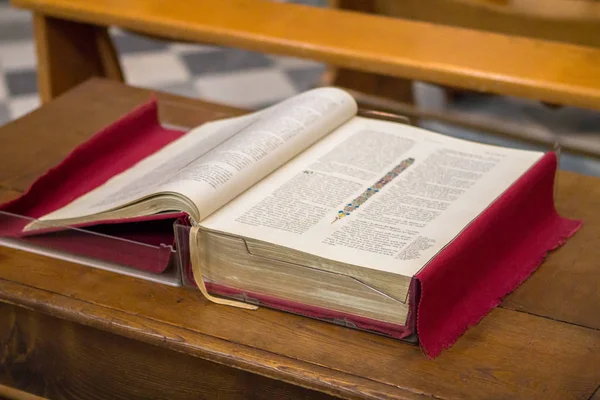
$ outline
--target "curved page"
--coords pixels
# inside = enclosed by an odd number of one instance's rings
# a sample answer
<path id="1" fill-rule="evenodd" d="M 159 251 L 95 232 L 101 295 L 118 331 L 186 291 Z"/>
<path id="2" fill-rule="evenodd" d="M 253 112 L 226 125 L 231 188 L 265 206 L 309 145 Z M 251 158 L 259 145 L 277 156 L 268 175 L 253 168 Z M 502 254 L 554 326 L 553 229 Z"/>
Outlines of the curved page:
<path id="1" fill-rule="evenodd" d="M 194 218 L 199 220 L 209 215 L 355 115 L 357 107 L 353 98 L 344 91 L 333 88 L 322 88 L 309 91 L 259 112 L 245 116 L 208 123 L 192 130 L 128 170 L 116 176 L 100 187 L 77 199 L 65 207 L 39 218 L 44 221 L 79 218 L 118 209 L 156 195 L 172 193 L 188 199 L 196 209 L 188 210 Z M 169 211 L 169 206 L 164 206 L 160 211 Z"/>

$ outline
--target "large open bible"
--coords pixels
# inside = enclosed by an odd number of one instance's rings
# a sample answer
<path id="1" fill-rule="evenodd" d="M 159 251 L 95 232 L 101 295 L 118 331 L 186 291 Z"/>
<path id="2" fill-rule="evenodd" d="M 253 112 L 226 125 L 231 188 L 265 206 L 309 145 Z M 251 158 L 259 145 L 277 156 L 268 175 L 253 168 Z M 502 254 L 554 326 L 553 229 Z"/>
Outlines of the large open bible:
<path id="1" fill-rule="evenodd" d="M 250 299 L 258 303 L 404 339 L 420 339 L 430 356 L 452 343 L 467 326 L 475 322 L 538 267 L 545 254 L 575 232 L 581 223 L 560 218 L 554 210 L 552 192 L 556 163 L 555 154 L 491 146 L 453 138 L 405 124 L 357 116 L 357 104 L 350 94 L 338 88 L 313 89 L 263 110 L 243 116 L 211 122 L 185 132 L 163 128 L 157 123 L 155 105 L 143 106 L 76 149 L 63 163 L 38 180 L 24 196 L 4 206 L 3 210 L 28 215 L 36 219 L 18 229 L 21 235 L 47 234 L 66 226 L 84 227 L 172 219 L 192 227 L 188 245 L 193 267 L 188 272 L 210 299 L 224 303 L 223 298 Z"/>

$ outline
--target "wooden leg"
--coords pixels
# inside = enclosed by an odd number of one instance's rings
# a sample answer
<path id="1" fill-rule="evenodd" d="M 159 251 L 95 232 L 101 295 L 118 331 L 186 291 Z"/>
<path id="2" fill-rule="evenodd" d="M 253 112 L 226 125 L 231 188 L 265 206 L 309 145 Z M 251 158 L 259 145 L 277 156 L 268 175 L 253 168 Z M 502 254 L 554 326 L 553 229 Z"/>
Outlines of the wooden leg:
<path id="1" fill-rule="evenodd" d="M 45 103 L 89 78 L 95 76 L 106 77 L 120 81 L 124 80 L 115 49 L 105 27 L 84 24 L 57 19 L 36 13 L 34 17 L 34 32 L 37 50 L 38 68 L 38 87 L 41 99 Z"/>
<path id="2" fill-rule="evenodd" d="M 401 79 L 377 74 L 369 73 L 341 68 L 336 68 L 329 71 L 329 76 L 330 84 L 336 86 L 353 90 L 362 93 L 392 100 L 404 103 L 413 104 L 414 100 L 411 80 Z"/>
<path id="3" fill-rule="evenodd" d="M 103 72 L 105 77 L 119 81 L 124 83 L 124 76 L 121 67 L 116 49 L 106 27 L 94 27 L 96 31 L 96 43 L 102 64 L 103 68 Z"/>
<path id="4" fill-rule="evenodd" d="M 390 77 L 382 75 L 364 72 L 342 68 L 330 67 L 324 77 L 324 83 L 349 89 L 366 94 L 385 98 L 404 103 L 413 104 L 414 100 L 412 87 L 414 83 L 410 80 Z M 329 0 L 329 7 L 334 8 L 365 13 L 377 13 L 374 0 Z"/>

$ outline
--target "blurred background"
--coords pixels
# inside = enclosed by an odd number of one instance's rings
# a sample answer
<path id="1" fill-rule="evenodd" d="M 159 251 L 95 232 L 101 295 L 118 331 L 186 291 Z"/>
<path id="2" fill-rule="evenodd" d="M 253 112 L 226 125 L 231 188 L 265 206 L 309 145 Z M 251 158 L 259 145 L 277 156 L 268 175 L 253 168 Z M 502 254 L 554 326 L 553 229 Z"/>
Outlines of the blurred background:
<path id="1" fill-rule="evenodd" d="M 127 84 L 155 89 L 185 96 L 251 109 L 261 108 L 318 85 L 328 84 L 331 68 L 317 62 L 221 47 L 162 41 L 111 28 L 109 32 L 115 43 Z M 550 150 L 552 146 L 532 144 L 527 138 L 543 138 L 560 142 L 565 138 L 578 141 L 589 147 L 600 146 L 600 113 L 572 107 L 558 107 L 535 101 L 444 88 L 422 82 L 409 82 L 411 102 L 420 109 L 433 113 L 466 116 L 473 121 L 485 121 L 501 131 L 516 132 L 516 138 L 504 135 L 489 135 L 473 127 L 458 126 L 448 121 L 420 118 L 415 123 L 441 133 L 484 142 L 514 147 Z M 36 63 L 31 16 L 29 12 L 15 9 L 5 0 L 0 0 L 0 125 L 33 110 L 40 105 L 36 77 Z M 482 19 L 475 14 L 482 12 L 479 8 L 470 8 L 470 13 L 457 13 L 454 20 L 431 0 L 422 3 L 379 0 L 289 0 L 293 2 L 316 7 L 338 7 L 354 10 L 407 16 L 414 19 L 440 23 L 439 18 L 446 18 L 444 23 L 478 29 L 498 30 L 494 18 Z M 586 174 L 600 176 L 600 150 L 597 156 L 562 152 L 561 168 Z M 560 41 L 584 41 L 586 45 L 595 45 L 594 39 L 600 43 L 600 28 L 596 39 L 585 34 L 563 38 L 560 29 L 552 31 L 540 24 L 531 35 L 553 35 Z M 405 86 L 387 86 L 383 97 L 392 103 L 383 103 L 394 108 L 394 90 L 403 91 Z M 548 12 L 541 8 L 527 11 L 528 1 L 512 1 L 514 7 L 522 7 L 521 14 Z M 437 12 L 424 14 L 419 5 L 437 6 Z M 502 0 L 472 0 L 479 3 L 504 4 Z M 513 29 L 527 29 L 517 23 Z M 515 33 L 530 36 L 529 31 Z M 406 94 L 398 94 L 398 98 L 405 99 Z M 480 23 L 486 26 L 468 26 Z M 589 0 L 577 0 L 574 4 Z"/>

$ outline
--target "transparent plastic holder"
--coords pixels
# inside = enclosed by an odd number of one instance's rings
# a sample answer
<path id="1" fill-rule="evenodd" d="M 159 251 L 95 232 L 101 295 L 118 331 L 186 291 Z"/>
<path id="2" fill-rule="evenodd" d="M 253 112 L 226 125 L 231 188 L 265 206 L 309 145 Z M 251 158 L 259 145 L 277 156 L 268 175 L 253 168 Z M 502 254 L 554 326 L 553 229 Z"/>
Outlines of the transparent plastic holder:
<path id="1" fill-rule="evenodd" d="M 0 246 L 8 247 L 117 273 L 172 286 L 182 286 L 181 273 L 178 267 L 182 264 L 177 261 L 178 253 L 174 248 L 173 244 L 163 244 L 156 246 L 105 234 L 86 229 L 63 226 L 51 232 L 22 235 L 14 232 L 21 232 L 23 227 L 35 219 L 6 212 L 0 211 Z"/>

